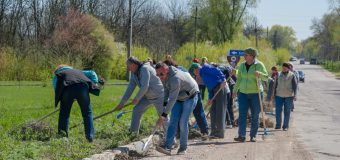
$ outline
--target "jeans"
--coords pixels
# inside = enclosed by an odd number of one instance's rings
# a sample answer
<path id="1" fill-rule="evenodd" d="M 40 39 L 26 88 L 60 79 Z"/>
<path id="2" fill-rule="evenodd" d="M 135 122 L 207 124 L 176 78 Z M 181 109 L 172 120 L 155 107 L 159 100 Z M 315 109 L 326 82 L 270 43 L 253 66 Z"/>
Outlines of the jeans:
<path id="1" fill-rule="evenodd" d="M 199 85 L 199 88 L 201 95 L 200 94 L 201 97 L 202 102 L 204 99 L 206 87 L 205 85 Z"/>
<path id="2" fill-rule="evenodd" d="M 245 137 L 246 135 L 247 117 L 247 113 L 250 106 L 251 114 L 251 124 L 250 137 L 256 137 L 259 125 L 259 124 L 260 102 L 258 93 L 245 94 L 240 92 L 238 93 L 239 111 L 239 117 L 238 124 L 239 128 L 238 133 L 240 137 Z M 261 98 L 263 98 L 263 93 L 261 93 Z"/>
<path id="3" fill-rule="evenodd" d="M 195 107 L 197 102 L 198 96 L 197 94 L 195 97 L 182 102 L 177 101 L 173 107 L 171 113 L 170 121 L 167 132 L 165 144 L 165 147 L 169 149 L 172 147 L 178 126 L 179 126 L 180 130 L 180 147 L 184 149 L 188 148 L 187 147 L 188 136 L 189 130 L 188 124 L 189 118 Z"/>
<path id="4" fill-rule="evenodd" d="M 203 106 L 201 96 L 199 92 L 198 97 L 197 104 L 194 110 L 193 111 L 194 116 L 202 134 L 208 134 L 209 127 L 207 121 L 206 115 L 205 115 Z"/>
<path id="5" fill-rule="evenodd" d="M 228 100 L 226 111 L 226 119 L 227 125 L 233 125 L 234 121 L 233 105 L 233 100 L 231 95 L 229 94 L 227 94 L 227 102 Z"/>
<path id="6" fill-rule="evenodd" d="M 163 104 L 164 100 L 164 95 L 160 95 L 157 99 L 149 100 L 144 97 L 139 101 L 139 102 L 133 109 L 132 115 L 130 128 L 130 132 L 134 132 L 138 134 L 139 134 L 139 130 L 142 116 L 148 108 L 152 106 L 151 104 L 153 104 L 155 106 L 158 116 L 162 116 L 161 115 L 163 112 L 164 108 Z M 166 118 L 166 122 L 163 127 L 165 132 L 166 132 L 167 126 L 167 120 Z"/>
<path id="7" fill-rule="evenodd" d="M 289 122 L 291 110 L 291 108 L 293 104 L 293 97 L 287 97 L 285 98 L 277 96 L 275 97 L 276 107 L 276 128 L 281 128 L 281 124 L 282 120 L 281 121 L 282 110 L 283 108 L 284 114 L 284 119 L 282 128 L 289 128 Z"/>
<path id="8" fill-rule="evenodd" d="M 60 109 L 58 125 L 58 131 L 59 133 L 63 131 L 66 132 L 66 136 L 68 136 L 68 127 L 71 108 L 74 101 L 74 99 L 76 99 L 81 109 L 84 125 L 85 131 L 85 135 L 88 140 L 93 140 L 94 138 L 94 128 L 93 121 L 92 108 L 90 102 L 89 90 L 87 85 L 85 84 L 79 83 L 81 84 L 76 84 L 66 87 L 65 88 L 62 94 Z"/>

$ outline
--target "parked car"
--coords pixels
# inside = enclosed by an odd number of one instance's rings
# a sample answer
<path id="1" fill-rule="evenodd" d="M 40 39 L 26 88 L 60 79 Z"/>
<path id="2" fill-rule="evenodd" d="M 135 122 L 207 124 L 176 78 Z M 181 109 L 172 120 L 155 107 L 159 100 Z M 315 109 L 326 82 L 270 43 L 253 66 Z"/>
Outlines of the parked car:
<path id="1" fill-rule="evenodd" d="M 292 57 L 291 56 L 290 61 L 297 61 L 297 58 L 296 57 Z"/>
<path id="2" fill-rule="evenodd" d="M 305 64 L 305 59 L 300 59 L 300 64 Z"/>
<path id="3" fill-rule="evenodd" d="M 303 71 L 302 70 L 298 70 L 299 76 L 299 81 L 304 82 L 305 82 L 305 75 Z"/>
<path id="4" fill-rule="evenodd" d="M 315 58 L 311 58 L 310 60 L 310 64 L 317 64 L 317 59 Z"/>

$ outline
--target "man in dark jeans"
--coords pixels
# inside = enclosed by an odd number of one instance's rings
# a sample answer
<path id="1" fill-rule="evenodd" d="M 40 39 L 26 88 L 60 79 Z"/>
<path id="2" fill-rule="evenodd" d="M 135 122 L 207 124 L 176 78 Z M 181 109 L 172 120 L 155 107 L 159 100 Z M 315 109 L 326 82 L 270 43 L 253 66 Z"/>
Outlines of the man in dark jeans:
<path id="1" fill-rule="evenodd" d="M 92 108 L 90 102 L 90 98 L 89 93 L 92 93 L 98 96 L 99 94 L 99 90 L 98 86 L 81 71 L 72 68 L 72 67 L 65 65 L 59 65 L 55 71 L 55 77 L 53 81 L 54 86 L 55 90 L 55 106 L 57 106 L 60 100 L 60 109 L 58 125 L 58 134 L 64 136 L 68 137 L 68 126 L 71 108 L 74 101 L 76 99 L 81 109 L 84 124 L 85 132 L 86 139 L 90 142 L 92 142 L 94 138 L 94 129 L 92 112 Z M 97 76 L 94 71 L 93 76 L 98 80 Z"/>

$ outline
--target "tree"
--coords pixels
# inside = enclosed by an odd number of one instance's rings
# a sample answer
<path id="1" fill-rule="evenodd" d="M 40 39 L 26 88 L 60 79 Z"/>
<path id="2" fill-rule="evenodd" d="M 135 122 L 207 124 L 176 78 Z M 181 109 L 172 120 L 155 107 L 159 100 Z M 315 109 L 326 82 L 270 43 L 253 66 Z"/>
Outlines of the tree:
<path id="1" fill-rule="evenodd" d="M 271 42 L 272 46 L 272 48 L 276 50 L 279 48 L 285 48 L 291 51 L 293 51 L 296 45 L 297 41 L 295 36 L 295 32 L 292 27 L 276 25 L 272 26 L 269 32 L 269 41 Z"/>
<path id="2" fill-rule="evenodd" d="M 257 0 L 205 0 L 207 1 L 202 0 L 200 11 L 206 14 L 199 14 L 205 17 L 200 20 L 204 23 L 208 25 L 201 28 L 202 32 L 209 32 L 209 38 L 216 43 L 219 43 L 233 40 L 233 37 L 242 23 L 242 19 L 246 12 L 249 7 L 255 6 Z"/>
<path id="3" fill-rule="evenodd" d="M 82 66 L 92 68 L 107 79 L 111 71 L 113 54 L 115 51 L 115 45 L 113 42 L 113 37 L 106 30 L 97 19 L 91 16 L 85 15 L 71 9 L 66 17 L 60 17 L 57 27 L 51 38 L 47 42 L 47 48 L 53 50 L 55 55 L 60 56 L 65 56 L 69 57 L 69 64 L 73 64 L 77 62 L 76 60 L 80 58 L 82 63 Z"/>

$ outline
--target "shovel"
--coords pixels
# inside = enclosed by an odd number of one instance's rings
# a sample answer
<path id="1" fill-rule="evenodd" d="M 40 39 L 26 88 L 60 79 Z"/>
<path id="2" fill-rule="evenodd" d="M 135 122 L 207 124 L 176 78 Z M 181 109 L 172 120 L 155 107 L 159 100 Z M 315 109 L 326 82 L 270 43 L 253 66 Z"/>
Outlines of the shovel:
<path id="1" fill-rule="evenodd" d="M 264 129 L 264 133 L 262 137 L 264 140 L 265 136 L 267 136 L 269 131 L 268 130 L 266 126 L 265 120 L 265 116 L 263 106 L 260 90 L 260 81 L 258 77 L 256 77 L 257 85 L 259 99 L 260 103 L 261 113 L 262 121 Z"/>
<path id="2" fill-rule="evenodd" d="M 119 119 L 125 114 L 133 111 L 134 110 L 130 110 L 126 111 L 123 111 L 117 114 L 116 118 Z"/>
<path id="3" fill-rule="evenodd" d="M 157 128 L 157 123 L 156 125 L 153 129 L 152 133 L 151 134 L 148 138 L 147 141 L 142 145 L 144 146 L 140 145 L 136 145 L 135 148 L 136 146 L 136 150 L 138 153 L 143 155 L 146 154 L 150 147 L 150 144 L 154 135 L 155 135 Z"/>

